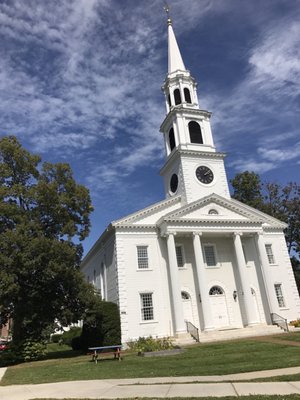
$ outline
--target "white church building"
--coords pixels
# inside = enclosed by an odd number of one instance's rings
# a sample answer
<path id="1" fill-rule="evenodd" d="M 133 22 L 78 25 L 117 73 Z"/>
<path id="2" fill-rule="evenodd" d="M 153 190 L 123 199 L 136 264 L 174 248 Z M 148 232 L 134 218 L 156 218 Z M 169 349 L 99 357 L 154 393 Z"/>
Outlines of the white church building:
<path id="1" fill-rule="evenodd" d="M 143 336 L 164 337 L 185 337 L 188 330 L 194 333 L 198 329 L 200 342 L 221 332 L 227 333 L 227 337 L 235 337 L 237 332 L 267 332 L 274 320 L 289 321 L 300 318 L 300 301 L 283 233 L 286 224 L 230 197 L 224 162 L 225 155 L 215 149 L 210 123 L 211 113 L 199 107 L 195 80 L 184 65 L 169 17 L 168 22 L 168 72 L 163 86 L 167 112 L 160 129 L 163 135 L 166 153 L 166 161 L 160 172 L 164 182 L 165 199 L 160 202 L 111 223 L 82 261 L 82 270 L 88 280 L 94 283 L 104 300 L 118 303 L 121 321 L 122 343 Z"/>

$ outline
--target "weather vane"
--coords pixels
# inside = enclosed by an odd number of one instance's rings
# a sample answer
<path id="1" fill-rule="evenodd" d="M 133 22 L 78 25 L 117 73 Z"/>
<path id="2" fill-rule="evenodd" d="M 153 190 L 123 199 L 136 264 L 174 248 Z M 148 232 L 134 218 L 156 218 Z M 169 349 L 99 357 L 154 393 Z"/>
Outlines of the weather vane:
<path id="1" fill-rule="evenodd" d="M 172 23 L 171 17 L 170 14 L 170 8 L 166 1 L 165 2 L 164 9 L 168 17 L 168 25 L 171 25 Z"/>

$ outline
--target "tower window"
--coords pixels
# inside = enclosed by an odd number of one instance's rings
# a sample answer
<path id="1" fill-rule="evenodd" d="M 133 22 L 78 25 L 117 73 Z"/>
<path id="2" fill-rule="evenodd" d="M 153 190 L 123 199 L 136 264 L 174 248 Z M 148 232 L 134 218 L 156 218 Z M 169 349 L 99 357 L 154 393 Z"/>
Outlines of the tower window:
<path id="1" fill-rule="evenodd" d="M 203 144 L 202 134 L 200 126 L 197 122 L 193 121 L 190 121 L 188 125 L 189 130 L 190 138 L 191 143 Z"/>
<path id="2" fill-rule="evenodd" d="M 184 93 L 185 101 L 188 103 L 192 103 L 189 89 L 188 88 L 184 88 Z"/>
<path id="3" fill-rule="evenodd" d="M 170 150 L 172 151 L 175 147 L 176 146 L 174 133 L 174 129 L 172 127 L 169 132 L 169 140 Z"/>
<path id="4" fill-rule="evenodd" d="M 171 98 L 169 93 L 168 98 L 168 103 L 171 108 Z"/>
<path id="5" fill-rule="evenodd" d="M 174 92 L 175 105 L 181 104 L 181 98 L 180 91 L 179 89 L 175 89 Z"/>

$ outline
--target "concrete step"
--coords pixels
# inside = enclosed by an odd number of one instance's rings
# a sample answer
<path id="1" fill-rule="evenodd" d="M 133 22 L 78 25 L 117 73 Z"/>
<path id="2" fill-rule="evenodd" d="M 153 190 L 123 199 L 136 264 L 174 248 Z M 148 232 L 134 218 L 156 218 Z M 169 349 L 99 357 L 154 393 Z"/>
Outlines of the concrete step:
<path id="1" fill-rule="evenodd" d="M 259 325 L 255 325 L 251 327 L 240 328 L 232 329 L 227 329 L 215 331 L 207 332 L 201 332 L 200 339 L 200 343 L 204 343 L 216 341 L 231 340 L 242 338 L 259 336 L 272 335 L 283 333 L 283 331 L 278 327 L 274 325 L 266 325 L 263 324 Z"/>
<path id="2" fill-rule="evenodd" d="M 232 340 L 249 337 L 273 335 L 284 333 L 282 329 L 275 325 L 258 324 L 250 327 L 240 328 L 226 328 L 205 332 L 199 332 L 199 337 L 200 343 L 206 343 L 220 341 Z M 182 333 L 177 337 L 173 338 L 173 344 L 180 346 L 184 346 L 191 345 L 197 343 L 190 335 L 189 333 Z M 295 328 L 291 327 L 292 332 Z"/>

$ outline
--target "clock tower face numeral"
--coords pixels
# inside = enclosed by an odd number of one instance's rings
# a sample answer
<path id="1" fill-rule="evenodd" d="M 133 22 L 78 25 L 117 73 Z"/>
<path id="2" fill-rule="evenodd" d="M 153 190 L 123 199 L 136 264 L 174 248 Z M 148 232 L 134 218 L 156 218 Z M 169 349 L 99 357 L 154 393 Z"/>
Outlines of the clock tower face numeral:
<path id="1" fill-rule="evenodd" d="M 213 181 L 214 177 L 212 170 L 209 167 L 205 166 L 199 166 L 196 170 L 196 176 L 198 180 L 202 183 L 206 184 L 210 184 Z"/>
<path id="2" fill-rule="evenodd" d="M 178 176 L 175 174 L 173 174 L 170 180 L 170 189 L 172 193 L 175 193 L 177 191 L 178 185 Z"/>

